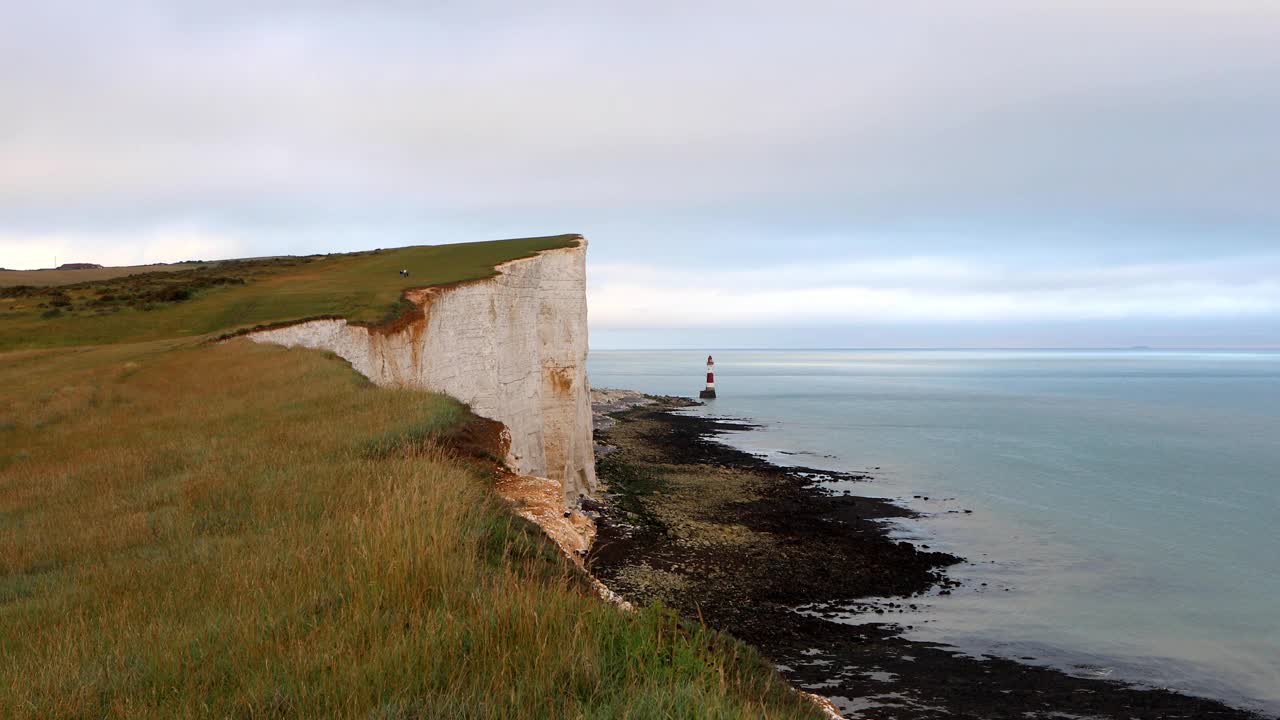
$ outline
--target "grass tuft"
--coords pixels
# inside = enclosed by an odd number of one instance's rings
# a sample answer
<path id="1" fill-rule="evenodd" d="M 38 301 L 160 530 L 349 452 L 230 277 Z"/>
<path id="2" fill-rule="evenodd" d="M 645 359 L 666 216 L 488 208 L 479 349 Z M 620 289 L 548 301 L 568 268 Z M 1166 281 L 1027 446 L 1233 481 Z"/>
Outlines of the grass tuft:
<path id="1" fill-rule="evenodd" d="M 455 401 L 447 401 L 434 404 L 423 412 L 421 416 L 387 430 L 379 431 L 363 443 L 363 453 L 366 457 L 378 459 L 400 454 L 420 453 L 438 445 L 457 429 L 464 421 L 466 411 L 462 404 Z"/>

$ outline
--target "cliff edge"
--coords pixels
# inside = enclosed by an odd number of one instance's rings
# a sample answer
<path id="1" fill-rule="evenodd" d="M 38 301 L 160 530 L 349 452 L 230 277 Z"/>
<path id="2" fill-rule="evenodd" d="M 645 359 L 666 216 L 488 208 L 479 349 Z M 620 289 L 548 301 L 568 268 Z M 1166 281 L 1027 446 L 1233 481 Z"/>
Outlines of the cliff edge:
<path id="1" fill-rule="evenodd" d="M 537 255 L 500 264 L 493 278 L 406 291 L 405 298 L 417 307 L 404 320 L 385 327 L 358 325 L 343 319 L 318 319 L 249 333 L 254 342 L 329 350 L 348 361 L 359 372 L 378 385 L 415 387 L 448 394 L 469 405 L 475 414 L 501 422 L 508 432 L 505 462 L 518 474 L 550 478 L 559 482 L 567 502 L 596 488 L 592 433 L 592 417 L 586 367 L 588 344 L 585 259 L 588 242 L 579 236 L 576 246 L 541 251 Z"/>

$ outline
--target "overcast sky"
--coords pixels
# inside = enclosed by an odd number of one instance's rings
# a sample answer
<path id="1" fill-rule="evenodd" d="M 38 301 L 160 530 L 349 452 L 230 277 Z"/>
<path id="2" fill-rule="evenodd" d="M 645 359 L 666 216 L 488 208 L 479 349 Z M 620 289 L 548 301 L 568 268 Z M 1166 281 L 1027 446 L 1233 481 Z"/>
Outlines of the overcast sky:
<path id="1" fill-rule="evenodd" d="M 1280 0 L 1009 0 L 570 3 L 481 2 L 43 2 L 0 6 L 0 266 L 29 269 L 72 260 L 113 264 L 344 250 L 568 232 L 588 235 L 594 346 L 953 346 L 1280 345 Z"/>

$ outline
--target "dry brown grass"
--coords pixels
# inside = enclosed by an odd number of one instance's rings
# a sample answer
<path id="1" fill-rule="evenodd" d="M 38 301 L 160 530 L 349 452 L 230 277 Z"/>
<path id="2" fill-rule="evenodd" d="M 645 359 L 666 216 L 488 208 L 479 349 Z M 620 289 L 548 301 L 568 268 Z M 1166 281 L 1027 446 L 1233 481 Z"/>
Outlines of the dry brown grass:
<path id="1" fill-rule="evenodd" d="M 753 652 L 729 638 L 683 624 L 659 607 L 628 615 L 594 598 L 548 542 L 496 500 L 482 471 L 445 454 L 434 437 L 467 418 L 464 408 L 442 396 L 372 387 L 335 358 L 236 341 L 215 347 L 166 342 L 0 354 L 0 718 L 304 717 L 431 718 L 784 718 L 816 716 Z"/>
<path id="2" fill-rule="evenodd" d="M 29 270 L 0 270 L 0 288 L 25 285 L 38 286 L 55 286 L 112 279 L 142 273 L 180 271 L 200 267 L 200 263 L 174 263 L 153 265 L 92 268 L 63 270 L 53 269 Z"/>

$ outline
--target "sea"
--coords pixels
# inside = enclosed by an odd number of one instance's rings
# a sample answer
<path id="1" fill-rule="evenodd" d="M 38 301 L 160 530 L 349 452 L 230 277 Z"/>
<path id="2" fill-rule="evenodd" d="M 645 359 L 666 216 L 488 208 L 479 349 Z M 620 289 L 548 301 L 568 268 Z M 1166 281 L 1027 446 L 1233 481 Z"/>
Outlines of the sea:
<path id="1" fill-rule="evenodd" d="M 596 350 L 589 355 L 591 385 L 694 397 L 703 388 L 706 354 L 714 354 L 718 397 L 688 412 L 749 420 L 759 429 L 725 435 L 723 441 L 784 465 L 871 473 L 871 481 L 835 483 L 833 489 L 895 499 L 921 516 L 892 524 L 893 534 L 967 559 L 950 571 L 964 586 L 925 598 L 920 611 L 895 617 L 907 638 L 945 643 L 969 654 L 1002 656 L 1090 677 L 1103 677 L 1211 697 L 1260 712 L 1280 715 L 1280 351 L 1037 350 L 711 350 Z"/>

